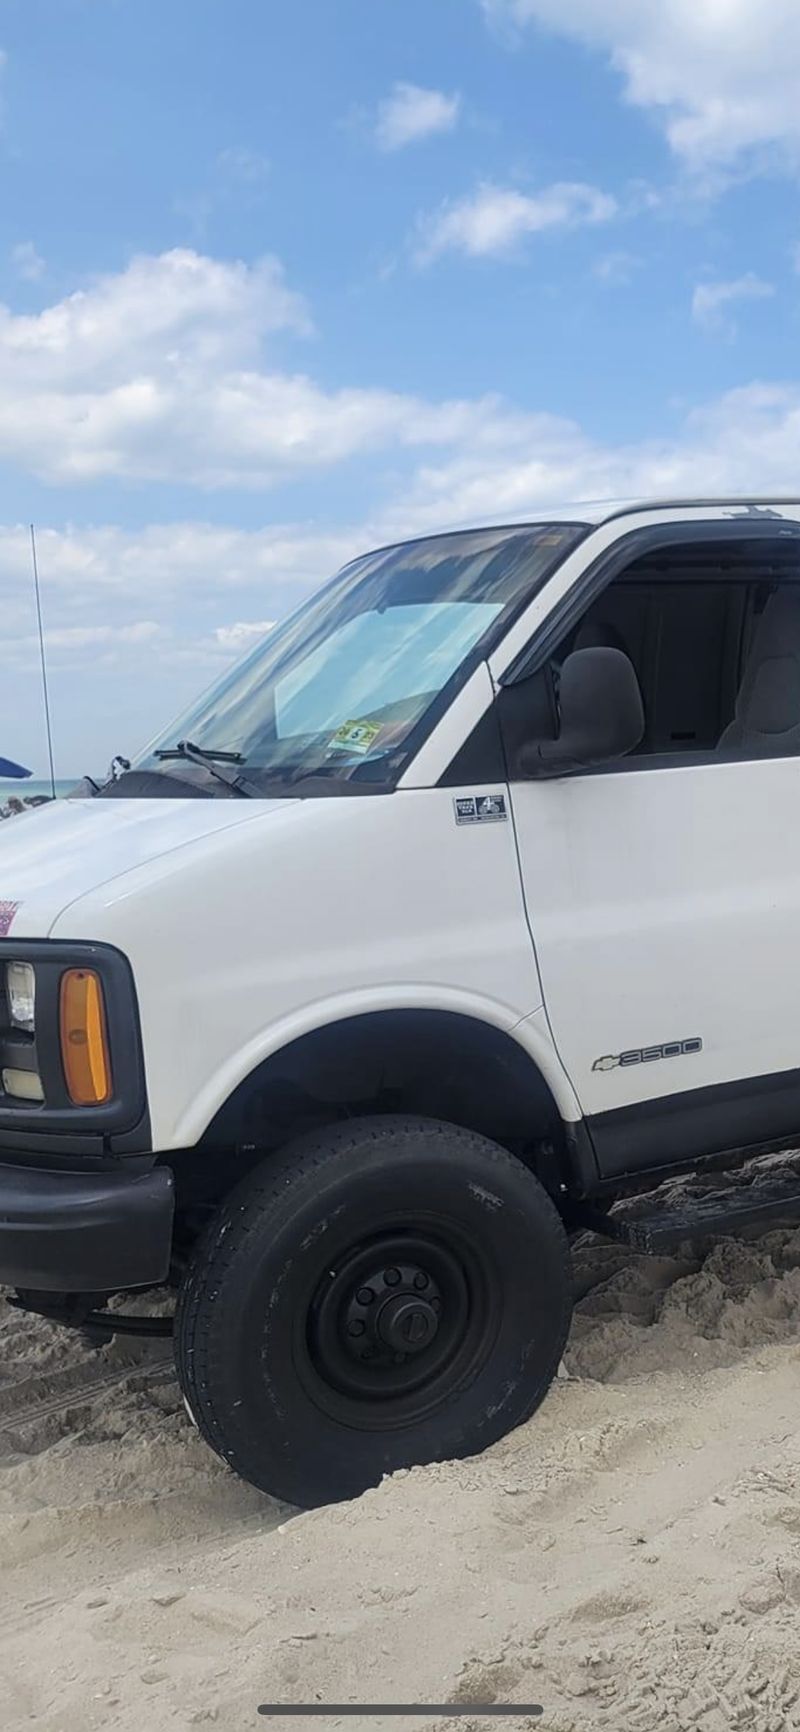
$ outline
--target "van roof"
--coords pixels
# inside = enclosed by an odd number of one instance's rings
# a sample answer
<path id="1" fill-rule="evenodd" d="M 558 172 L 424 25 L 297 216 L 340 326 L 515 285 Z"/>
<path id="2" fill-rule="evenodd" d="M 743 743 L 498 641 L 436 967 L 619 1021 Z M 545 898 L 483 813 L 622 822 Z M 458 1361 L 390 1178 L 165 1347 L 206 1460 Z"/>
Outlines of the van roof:
<path id="1" fill-rule="evenodd" d="M 533 514 L 529 512 L 517 519 L 505 517 L 502 521 L 456 526 L 461 529 L 520 527 L 558 521 L 573 521 L 595 526 L 619 517 L 644 511 L 713 508 L 729 508 L 753 515 L 766 514 L 781 507 L 800 507 L 800 496 L 783 495 L 775 496 L 709 496 L 587 500 L 562 503 Z"/>
<path id="2" fill-rule="evenodd" d="M 480 534 L 494 530 L 499 532 L 541 527 L 558 522 L 570 523 L 580 528 L 593 528 L 615 519 L 647 511 L 693 510 L 707 508 L 726 509 L 756 518 L 780 517 L 780 507 L 800 508 L 800 496 L 731 496 L 710 497 L 648 498 L 584 500 L 544 507 L 534 515 L 529 512 L 516 517 L 505 515 L 496 519 L 451 523 L 365 550 L 347 564 L 355 564 L 362 558 L 449 536 Z"/>

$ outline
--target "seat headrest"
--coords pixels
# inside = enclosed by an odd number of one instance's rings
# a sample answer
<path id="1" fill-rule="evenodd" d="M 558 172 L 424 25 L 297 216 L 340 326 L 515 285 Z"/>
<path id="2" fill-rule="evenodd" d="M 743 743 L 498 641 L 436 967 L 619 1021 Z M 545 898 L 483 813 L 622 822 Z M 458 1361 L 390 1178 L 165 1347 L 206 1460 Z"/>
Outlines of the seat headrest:
<path id="1" fill-rule="evenodd" d="M 607 621 L 587 619 L 583 621 L 577 629 L 572 646 L 572 651 L 599 647 L 617 649 L 628 655 L 627 646 L 616 626 Z"/>
<path id="2" fill-rule="evenodd" d="M 800 743 L 800 588 L 787 585 L 769 598 L 755 632 L 736 703 L 735 718 L 722 737 L 719 745 L 729 747 L 740 745 L 769 752 L 781 744 L 792 746 Z"/>

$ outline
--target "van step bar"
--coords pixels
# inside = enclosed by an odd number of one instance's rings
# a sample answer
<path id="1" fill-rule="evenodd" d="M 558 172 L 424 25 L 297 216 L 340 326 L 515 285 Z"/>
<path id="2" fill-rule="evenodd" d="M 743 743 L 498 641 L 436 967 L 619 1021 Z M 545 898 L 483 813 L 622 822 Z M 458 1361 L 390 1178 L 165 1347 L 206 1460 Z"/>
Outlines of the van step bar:
<path id="1" fill-rule="evenodd" d="M 800 1224 L 800 1173 L 787 1169 L 782 1174 L 746 1183 L 731 1183 L 723 1188 L 689 1198 L 684 1194 L 654 1202 L 648 1207 L 624 1205 L 607 1214 L 587 1203 L 576 1204 L 570 1223 L 625 1244 L 639 1252 L 655 1255 L 674 1250 L 685 1242 L 712 1236 L 734 1235 L 744 1228 L 756 1227 L 778 1221 Z"/>

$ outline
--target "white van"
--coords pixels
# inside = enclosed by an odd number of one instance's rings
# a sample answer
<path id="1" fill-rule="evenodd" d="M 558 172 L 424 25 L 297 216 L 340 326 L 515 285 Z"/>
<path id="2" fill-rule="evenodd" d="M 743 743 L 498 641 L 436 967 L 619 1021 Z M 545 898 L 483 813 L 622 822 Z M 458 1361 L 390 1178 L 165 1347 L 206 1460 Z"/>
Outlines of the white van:
<path id="1" fill-rule="evenodd" d="M 420 539 L 357 559 L 258 646 L 115 780 L 1 827 L 0 862 L 0 1279 L 26 1308 L 94 1330 L 126 1327 L 109 1296 L 172 1283 L 178 1370 L 189 1411 L 211 1446 L 253 1483 L 300 1505 L 350 1496 L 399 1466 L 476 1452 L 531 1415 L 555 1376 L 571 1317 L 569 1232 L 582 1220 L 654 1247 L 694 1223 L 607 1211 L 617 1198 L 708 1158 L 786 1144 L 800 1120 L 800 502 L 655 504 Z M 795 1207 L 799 1199 L 735 1187 L 697 1218 L 698 1229 Z"/>

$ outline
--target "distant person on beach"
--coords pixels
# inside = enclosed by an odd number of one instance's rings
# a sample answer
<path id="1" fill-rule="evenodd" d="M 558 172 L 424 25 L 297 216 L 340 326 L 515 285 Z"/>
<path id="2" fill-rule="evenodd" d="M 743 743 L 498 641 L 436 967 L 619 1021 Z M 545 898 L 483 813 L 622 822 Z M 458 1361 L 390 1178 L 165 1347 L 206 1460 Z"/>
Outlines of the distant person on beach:
<path id="1" fill-rule="evenodd" d="M 35 795 L 25 799 L 15 795 L 9 797 L 5 805 L 0 806 L 0 819 L 10 818 L 12 816 L 24 813 L 28 809 L 32 809 L 52 802 L 50 796 L 44 795 Z"/>

